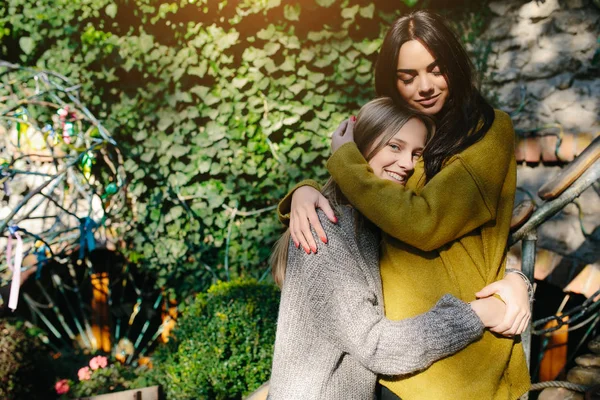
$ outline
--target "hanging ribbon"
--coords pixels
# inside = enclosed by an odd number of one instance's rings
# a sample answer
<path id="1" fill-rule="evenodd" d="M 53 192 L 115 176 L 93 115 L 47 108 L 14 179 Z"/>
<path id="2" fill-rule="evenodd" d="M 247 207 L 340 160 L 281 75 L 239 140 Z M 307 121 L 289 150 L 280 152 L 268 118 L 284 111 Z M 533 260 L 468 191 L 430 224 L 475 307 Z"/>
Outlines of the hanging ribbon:
<path id="1" fill-rule="evenodd" d="M 79 259 L 83 259 L 85 255 L 86 249 L 89 253 L 95 249 L 94 229 L 98 226 L 90 217 L 86 217 L 80 220 L 80 240 Z"/>
<path id="2" fill-rule="evenodd" d="M 90 179 L 92 166 L 94 162 L 94 156 L 93 152 L 89 151 L 82 155 L 81 165 L 84 177 L 88 180 Z"/>
<path id="3" fill-rule="evenodd" d="M 40 279 L 42 270 L 44 266 L 48 263 L 49 259 L 50 252 L 47 246 L 43 242 L 38 241 L 35 245 L 35 249 L 34 253 L 37 259 L 37 268 L 35 277 L 36 281 Z"/>
<path id="4" fill-rule="evenodd" d="M 8 307 L 14 311 L 17 308 L 21 283 L 21 266 L 23 258 L 23 243 L 18 231 L 18 226 L 11 226 L 8 228 L 9 232 L 7 250 L 7 258 L 8 268 L 12 271 L 11 284 Z M 14 266 L 12 262 L 12 242 L 13 238 L 16 239 Z"/>
<path id="5" fill-rule="evenodd" d="M 20 118 L 23 122 L 19 121 L 16 123 L 17 139 L 17 147 L 20 148 L 21 146 L 21 136 L 25 134 L 27 131 L 29 127 L 27 111 L 28 110 L 19 108 L 16 113 L 15 116 Z"/>
<path id="6" fill-rule="evenodd" d="M 10 187 L 8 184 L 8 182 L 12 176 L 12 175 L 8 169 L 10 165 L 4 159 L 0 159 L 0 176 L 2 177 L 2 181 L 4 190 L 6 196 L 10 196 Z"/>

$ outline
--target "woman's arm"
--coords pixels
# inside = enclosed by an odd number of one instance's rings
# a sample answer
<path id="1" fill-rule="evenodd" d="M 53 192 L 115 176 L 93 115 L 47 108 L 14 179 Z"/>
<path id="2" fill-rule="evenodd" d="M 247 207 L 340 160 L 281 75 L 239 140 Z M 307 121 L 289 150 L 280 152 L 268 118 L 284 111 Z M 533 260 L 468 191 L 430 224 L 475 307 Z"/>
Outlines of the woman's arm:
<path id="1" fill-rule="evenodd" d="M 328 169 L 350 202 L 386 233 L 421 250 L 430 251 L 458 238 L 495 218 L 501 192 L 509 167 L 514 161 L 514 132 L 510 118 L 505 113 L 497 112 L 494 124 L 485 137 L 448 161 L 444 167 L 424 188 L 419 194 L 394 183 L 376 177 L 354 143 L 343 144 L 328 161 Z M 298 223 L 291 235 L 297 243 L 308 247 L 310 238 L 308 220 L 318 230 L 318 223 L 311 222 L 316 219 L 313 202 L 323 203 L 316 191 L 306 188 L 302 196 L 298 193 L 294 194 L 292 208 L 292 224 Z M 288 213 L 289 201 L 279 210 L 283 213 Z"/>
<path id="2" fill-rule="evenodd" d="M 307 287 L 312 315 L 322 334 L 342 350 L 349 353 L 365 366 L 376 373 L 397 375 L 414 372 L 427 367 L 434 362 L 463 348 L 482 335 L 484 326 L 469 304 L 447 294 L 429 311 L 413 318 L 396 321 L 385 319 L 382 306 L 377 303 L 377 298 L 347 243 L 347 238 L 340 234 L 341 228 L 328 221 L 324 214 L 320 212 L 320 219 L 331 241 L 326 245 L 322 245 L 317 255 L 298 254 L 301 259 L 302 282 Z"/>
<path id="3" fill-rule="evenodd" d="M 513 158 L 514 149 L 512 139 L 498 148 L 489 144 L 499 142 L 498 138 L 490 138 L 486 137 L 450 160 L 438 174 L 427 183 L 419 194 L 400 185 L 376 177 L 354 143 L 344 144 L 330 159 L 327 165 L 332 176 L 351 203 L 386 233 L 414 247 L 427 251 L 436 249 L 447 243 L 460 237 L 495 218 L 501 191 L 510 164 Z M 504 134 L 508 139 L 514 134 Z M 488 132 L 488 136 L 493 136 L 493 132 Z"/>

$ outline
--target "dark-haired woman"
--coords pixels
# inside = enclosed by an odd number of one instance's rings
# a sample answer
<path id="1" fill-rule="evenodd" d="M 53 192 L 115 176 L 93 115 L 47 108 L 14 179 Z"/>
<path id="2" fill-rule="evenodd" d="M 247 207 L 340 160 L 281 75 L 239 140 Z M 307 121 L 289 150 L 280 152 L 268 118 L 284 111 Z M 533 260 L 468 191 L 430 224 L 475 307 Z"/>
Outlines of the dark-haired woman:
<path id="1" fill-rule="evenodd" d="M 473 68 L 466 52 L 441 17 L 426 11 L 418 11 L 399 18 L 388 31 L 378 58 L 375 77 L 377 95 L 392 97 L 398 105 L 409 107 L 436 118 L 436 133 L 425 148 L 422 161 L 416 165 L 414 174 L 404 187 L 377 179 L 352 140 L 353 121 L 349 119 L 334 135 L 334 153 L 326 165 L 345 196 L 357 209 L 383 231 L 380 266 L 386 315 L 392 321 L 413 317 L 430 309 L 443 295 L 450 293 L 467 302 L 496 292 L 505 271 L 507 242 L 516 184 L 516 166 L 514 158 L 514 131 L 509 116 L 491 107 L 477 90 L 473 77 Z M 488 330 L 482 338 L 457 354 L 439 361 L 423 372 L 406 377 L 381 379 L 381 384 L 404 400 L 419 399 L 516 399 L 529 389 L 529 375 L 521 345 L 514 338 L 498 336 Z M 325 198 L 313 187 L 316 183 L 306 182 L 281 202 L 279 211 L 282 221 L 289 221 L 293 242 L 307 251 L 316 251 L 316 244 L 310 232 L 311 224 L 322 240 L 326 239 L 314 208 L 322 209 L 333 222 L 335 217 Z M 514 320 L 513 325 L 502 324 L 493 330 L 505 334 L 517 334 L 523 331 L 529 319 L 526 284 L 517 274 L 507 274 L 502 281 L 514 289 L 512 295 L 498 293 L 507 303 L 507 320 Z M 514 297 L 519 299 L 515 318 Z"/>

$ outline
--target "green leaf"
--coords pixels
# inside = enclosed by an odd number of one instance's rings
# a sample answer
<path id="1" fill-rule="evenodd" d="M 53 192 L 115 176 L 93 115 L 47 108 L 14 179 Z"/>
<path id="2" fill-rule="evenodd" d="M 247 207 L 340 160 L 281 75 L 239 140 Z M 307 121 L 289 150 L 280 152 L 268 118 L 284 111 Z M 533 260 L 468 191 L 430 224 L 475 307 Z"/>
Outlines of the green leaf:
<path id="1" fill-rule="evenodd" d="M 105 11 L 108 16 L 114 19 L 116 17 L 117 11 L 117 6 L 115 3 L 111 3 L 106 6 Z"/>
<path id="2" fill-rule="evenodd" d="M 34 41 L 31 37 L 26 36 L 19 38 L 19 45 L 25 54 L 30 54 L 33 50 L 35 46 Z"/>
<path id="3" fill-rule="evenodd" d="M 284 17 L 289 20 L 292 21 L 298 21 L 300 16 L 301 10 L 300 4 L 296 4 L 295 6 L 291 5 L 285 5 L 284 8 Z"/>
<path id="4" fill-rule="evenodd" d="M 316 3 L 322 7 L 323 7 L 327 8 L 334 4 L 336 0 L 316 0 Z"/>
<path id="5" fill-rule="evenodd" d="M 152 49 L 154 43 L 153 42 L 153 38 L 151 35 L 145 34 L 141 34 L 139 42 L 140 46 L 140 50 L 142 53 L 146 53 L 150 51 L 150 49 Z"/>
<path id="6" fill-rule="evenodd" d="M 355 48 L 365 55 L 370 55 L 374 53 L 376 51 L 380 49 L 382 43 L 382 39 L 368 40 L 366 39 L 361 42 L 356 43 L 355 42 L 353 47 Z"/>
<path id="7" fill-rule="evenodd" d="M 264 40 L 268 40 L 272 38 L 275 34 L 276 32 L 275 25 L 271 24 L 265 29 L 263 29 L 258 32 L 256 36 L 260 39 Z"/>
<path id="8" fill-rule="evenodd" d="M 403 1 L 407 6 L 411 7 L 415 6 L 418 2 L 418 0 L 403 0 Z"/>
<path id="9" fill-rule="evenodd" d="M 170 155 L 176 158 L 178 158 L 189 153 L 190 149 L 188 146 L 184 146 L 177 144 L 172 144 L 169 148 L 167 152 Z"/>
<path id="10" fill-rule="evenodd" d="M 363 18 L 372 19 L 374 15 L 375 8 L 375 4 L 373 3 L 372 3 L 368 6 L 362 7 L 359 12 L 359 13 Z"/>
<path id="11" fill-rule="evenodd" d="M 359 10 L 359 5 L 355 5 L 355 6 L 347 8 L 342 9 L 341 16 L 345 19 L 354 19 L 356 15 Z"/>

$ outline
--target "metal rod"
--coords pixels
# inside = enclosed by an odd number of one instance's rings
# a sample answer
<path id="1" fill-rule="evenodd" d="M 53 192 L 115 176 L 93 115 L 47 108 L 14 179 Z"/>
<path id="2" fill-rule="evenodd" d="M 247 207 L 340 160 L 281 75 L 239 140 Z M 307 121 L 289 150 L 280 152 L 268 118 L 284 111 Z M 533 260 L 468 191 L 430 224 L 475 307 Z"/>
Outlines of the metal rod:
<path id="1" fill-rule="evenodd" d="M 600 159 L 593 163 L 568 189 L 567 189 L 558 197 L 540 206 L 532 215 L 523 226 L 513 233 L 509 239 L 509 247 L 525 237 L 526 233 L 533 230 L 559 212 L 568 204 L 570 203 L 595 182 L 600 179 Z"/>
<path id="2" fill-rule="evenodd" d="M 527 232 L 522 242 L 522 271 L 533 285 L 536 252 L 537 232 L 535 228 L 531 231 Z M 530 321 L 527 326 L 526 330 L 522 333 L 521 338 L 525 354 L 528 367 L 530 367 L 531 353 L 531 334 L 532 330 Z M 531 312 L 531 302 L 529 305 Z"/>

